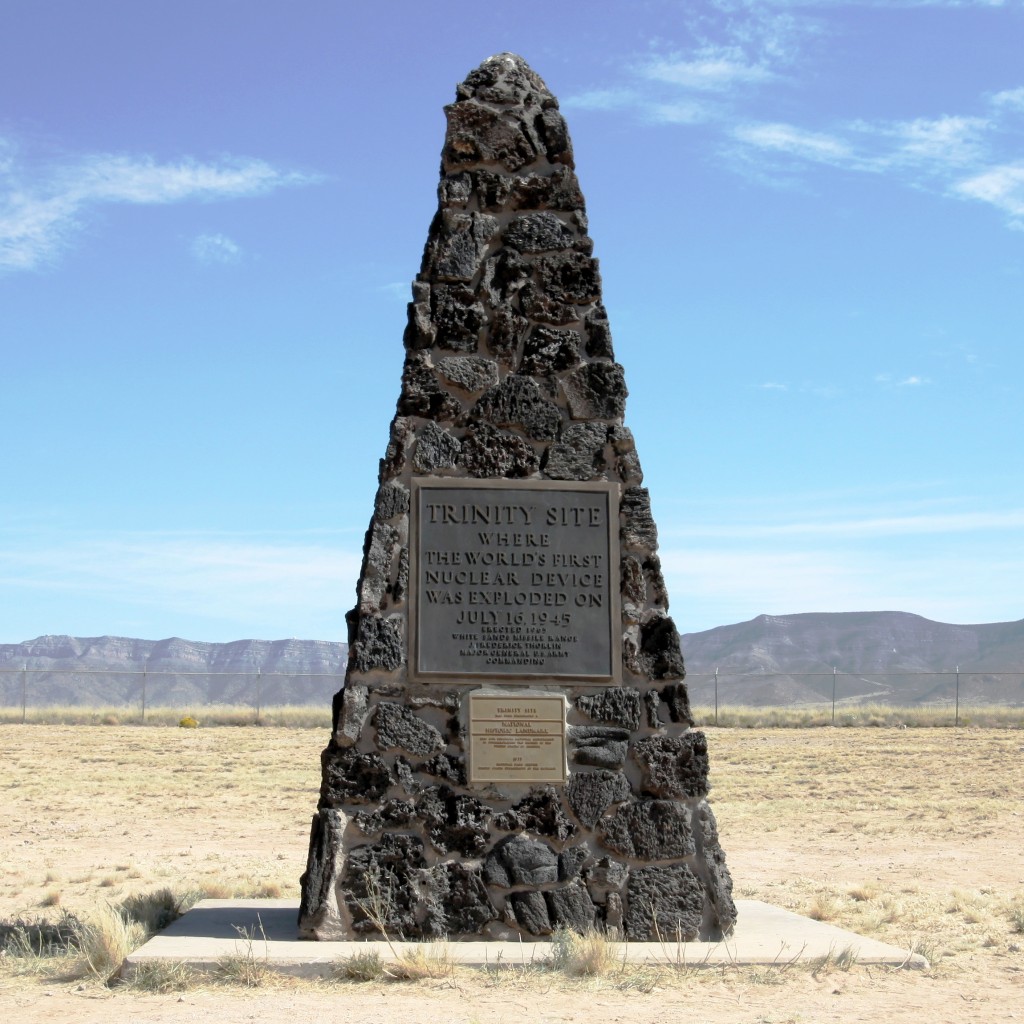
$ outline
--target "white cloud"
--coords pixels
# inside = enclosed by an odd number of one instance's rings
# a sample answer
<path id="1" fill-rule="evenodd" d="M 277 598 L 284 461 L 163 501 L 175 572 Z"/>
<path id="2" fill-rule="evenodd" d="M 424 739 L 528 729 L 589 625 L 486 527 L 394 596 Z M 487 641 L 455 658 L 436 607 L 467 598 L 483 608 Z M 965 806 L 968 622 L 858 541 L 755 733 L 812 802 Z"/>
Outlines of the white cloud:
<path id="1" fill-rule="evenodd" d="M 262 195 L 281 187 L 309 184 L 319 179 L 314 176 L 280 170 L 259 159 L 227 159 L 211 164 L 188 159 L 163 164 L 147 156 L 137 157 L 112 154 L 91 155 L 50 168 L 33 167 L 18 159 L 9 141 L 0 153 L 0 270 L 24 270 L 55 262 L 91 210 L 104 204 L 119 203 L 155 205 L 187 201 L 210 201 Z"/>
<path id="2" fill-rule="evenodd" d="M 954 190 L 965 197 L 988 203 L 1015 217 L 1024 217 L 1024 162 L 1020 162 L 993 167 L 955 185 Z"/>
<path id="3" fill-rule="evenodd" d="M 822 162 L 834 165 L 845 166 L 858 162 L 855 152 L 846 142 L 832 135 L 804 130 L 792 125 L 780 123 L 744 124 L 734 130 L 733 135 L 740 142 L 753 147 L 781 152 L 817 162 Z"/>
<path id="4" fill-rule="evenodd" d="M 720 91 L 732 89 L 737 86 L 761 84 L 774 78 L 774 73 L 762 64 L 750 63 L 738 47 L 709 47 L 696 51 L 690 59 L 679 57 L 653 59 L 641 69 L 644 76 L 650 79 L 698 91 Z"/>
<path id="5" fill-rule="evenodd" d="M 713 114 L 708 104 L 693 101 L 683 100 L 670 103 L 662 103 L 652 104 L 647 108 L 646 115 L 648 120 L 659 123 L 674 124 L 695 124 L 707 121 Z"/>
<path id="6" fill-rule="evenodd" d="M 241 247 L 227 236 L 219 233 L 213 234 L 201 234 L 194 239 L 190 248 L 191 253 L 201 264 L 234 264 L 241 261 L 243 254 Z"/>
<path id="7" fill-rule="evenodd" d="M 765 382 L 755 386 L 760 389 L 765 390 L 785 391 L 788 390 L 788 385 L 774 382 Z"/>
<path id="8" fill-rule="evenodd" d="M 922 118 L 898 124 L 891 129 L 891 133 L 898 143 L 898 148 L 889 159 L 895 161 L 914 161 L 945 166 L 969 164 L 983 156 L 983 135 L 992 126 L 986 119 L 974 117 L 945 116 L 935 119 Z M 883 127 L 879 130 L 884 134 L 887 130 Z"/>
<path id="9" fill-rule="evenodd" d="M 1001 91 L 992 96 L 992 102 L 994 106 L 1007 110 L 1016 111 L 1024 111 L 1024 86 L 1013 89 Z"/>
<path id="10" fill-rule="evenodd" d="M 639 95 L 634 89 L 628 88 L 605 89 L 591 90 L 566 97 L 562 102 L 561 106 L 568 109 L 597 110 L 616 110 L 625 108 L 635 105 L 639 99 Z"/>

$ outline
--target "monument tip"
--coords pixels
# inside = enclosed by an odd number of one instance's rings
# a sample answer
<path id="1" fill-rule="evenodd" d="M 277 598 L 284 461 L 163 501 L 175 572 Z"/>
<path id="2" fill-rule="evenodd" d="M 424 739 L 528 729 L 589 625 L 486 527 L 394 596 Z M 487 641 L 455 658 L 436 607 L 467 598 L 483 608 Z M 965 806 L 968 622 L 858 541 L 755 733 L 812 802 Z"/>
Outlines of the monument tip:
<path id="1" fill-rule="evenodd" d="M 470 72 L 456 90 L 456 100 L 477 99 L 486 102 L 505 105 L 518 104 L 530 105 L 534 102 L 545 101 L 557 103 L 544 81 L 530 66 L 522 56 L 508 51 L 486 58 L 479 66 Z"/>

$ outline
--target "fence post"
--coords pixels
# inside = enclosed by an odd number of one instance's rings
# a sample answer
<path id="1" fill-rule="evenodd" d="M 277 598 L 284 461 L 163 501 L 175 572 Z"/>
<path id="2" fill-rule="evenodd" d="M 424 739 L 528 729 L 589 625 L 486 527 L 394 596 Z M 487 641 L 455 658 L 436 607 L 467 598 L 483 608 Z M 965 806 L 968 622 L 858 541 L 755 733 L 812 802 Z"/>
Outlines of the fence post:
<path id="1" fill-rule="evenodd" d="M 832 723 L 834 726 L 835 718 L 836 694 L 836 683 L 837 671 L 835 665 L 833 668 L 833 681 L 832 704 Z"/>
<path id="2" fill-rule="evenodd" d="M 959 727 L 959 692 L 960 676 L 959 667 L 957 664 L 956 668 L 955 715 L 955 727 Z"/>
<path id="3" fill-rule="evenodd" d="M 715 707 L 714 722 L 717 727 L 718 724 L 718 683 L 719 669 L 716 665 L 715 674 Z"/>
<path id="4" fill-rule="evenodd" d="M 260 715 L 262 695 L 261 689 L 262 685 L 261 666 L 258 666 L 257 675 L 257 698 L 256 705 L 255 724 L 259 725 L 260 719 Z"/>
<path id="5" fill-rule="evenodd" d="M 26 724 L 27 692 L 27 661 L 23 665 L 23 676 L 22 699 L 22 724 Z"/>
<path id="6" fill-rule="evenodd" d="M 141 721 L 144 725 L 146 717 L 146 696 L 147 674 L 147 669 L 144 665 L 143 670 L 141 710 Z"/>

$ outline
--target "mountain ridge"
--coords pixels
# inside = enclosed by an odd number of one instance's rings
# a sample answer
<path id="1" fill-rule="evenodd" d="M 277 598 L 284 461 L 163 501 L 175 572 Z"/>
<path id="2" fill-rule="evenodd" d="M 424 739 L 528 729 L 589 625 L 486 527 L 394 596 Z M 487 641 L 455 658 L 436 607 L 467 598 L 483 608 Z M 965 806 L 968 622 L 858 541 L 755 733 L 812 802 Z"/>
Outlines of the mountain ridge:
<path id="1" fill-rule="evenodd" d="M 798 703 L 831 697 L 833 669 L 845 676 L 843 687 L 850 699 L 916 703 L 946 700 L 956 670 L 973 676 L 987 699 L 1016 703 L 1024 700 L 1024 620 L 974 624 L 940 623 L 912 613 L 886 611 L 768 615 L 681 636 L 693 703 L 703 702 L 716 669 L 728 683 L 729 702 L 761 705 Z M 48 634 L 17 644 L 0 644 L 0 704 L 19 704 L 22 698 L 23 667 L 32 675 L 32 704 L 104 705 L 139 701 L 144 686 L 149 704 L 185 705 L 211 703 L 328 704 L 344 678 L 348 646 L 344 642 L 294 639 L 264 640 L 249 639 L 218 643 L 169 638 L 150 640 L 112 636 L 88 637 Z"/>

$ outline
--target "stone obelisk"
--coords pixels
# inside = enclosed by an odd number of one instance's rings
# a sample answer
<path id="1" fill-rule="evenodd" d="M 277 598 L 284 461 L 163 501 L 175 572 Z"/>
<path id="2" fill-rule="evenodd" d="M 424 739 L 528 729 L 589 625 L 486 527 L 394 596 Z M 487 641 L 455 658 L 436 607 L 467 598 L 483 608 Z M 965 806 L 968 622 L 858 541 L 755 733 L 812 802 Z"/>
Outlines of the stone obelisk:
<path id="1" fill-rule="evenodd" d="M 555 98 L 521 57 L 505 53 L 487 60 L 467 76 L 449 107 L 436 214 L 410 302 L 401 392 L 384 457 L 353 610 L 348 616 L 350 651 L 345 684 L 335 699 L 332 737 L 322 756 L 322 785 L 302 887 L 299 931 L 306 938 L 536 938 L 558 930 L 600 928 L 632 940 L 718 938 L 734 927 L 732 885 L 709 805 L 706 737 L 692 728 L 682 657 L 657 553 L 657 533 L 632 436 L 623 423 L 627 394 L 623 369 L 616 361 L 567 127 Z"/>

